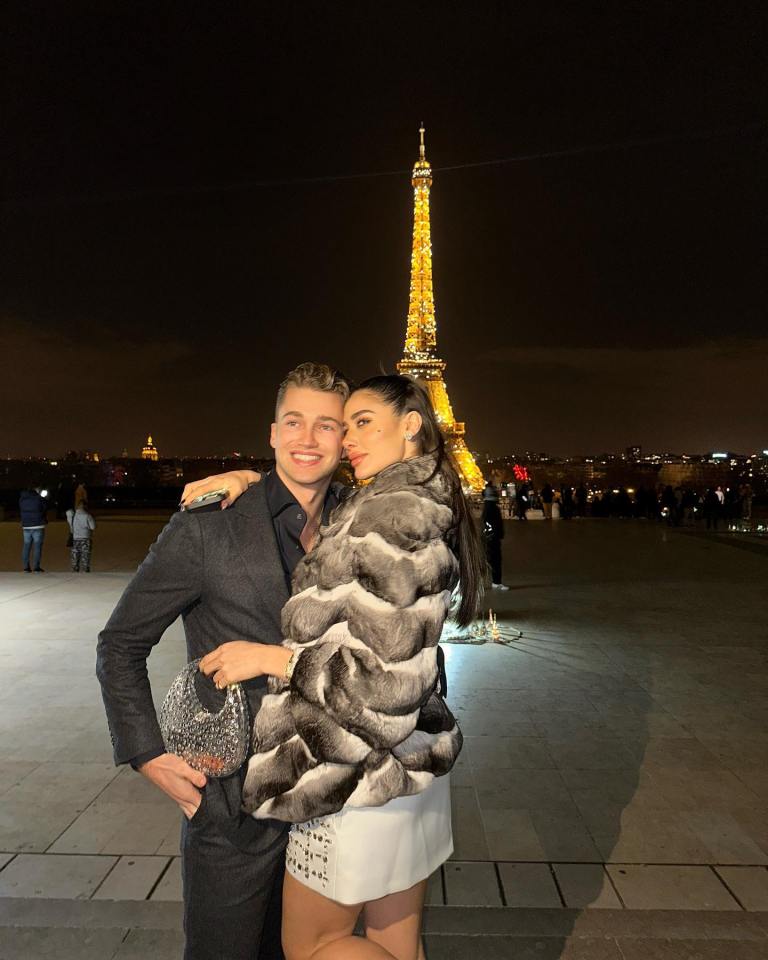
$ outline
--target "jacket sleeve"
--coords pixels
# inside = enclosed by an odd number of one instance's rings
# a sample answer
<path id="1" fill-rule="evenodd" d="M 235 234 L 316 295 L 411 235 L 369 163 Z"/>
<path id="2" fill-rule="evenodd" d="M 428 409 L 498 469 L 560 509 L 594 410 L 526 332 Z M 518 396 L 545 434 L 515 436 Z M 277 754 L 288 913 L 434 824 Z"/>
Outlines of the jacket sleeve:
<path id="1" fill-rule="evenodd" d="M 117 764 L 126 763 L 141 755 L 156 751 L 165 752 L 154 706 L 147 670 L 147 658 L 166 630 L 201 594 L 203 566 L 199 520 L 188 512 L 175 515 L 154 544 L 127 588 L 98 639 L 96 672 L 100 683 Z"/>

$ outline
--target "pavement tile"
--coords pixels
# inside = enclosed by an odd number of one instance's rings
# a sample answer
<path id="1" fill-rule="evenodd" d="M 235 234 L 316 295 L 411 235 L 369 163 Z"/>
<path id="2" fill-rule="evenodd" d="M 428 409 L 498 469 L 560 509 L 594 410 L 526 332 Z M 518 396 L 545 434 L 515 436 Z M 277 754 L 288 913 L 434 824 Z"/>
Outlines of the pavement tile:
<path id="1" fill-rule="evenodd" d="M 551 861 L 564 861 L 593 862 L 602 860 L 596 845 L 583 820 L 579 817 L 567 818 L 546 812 L 531 814 L 536 832 L 547 859 Z"/>
<path id="2" fill-rule="evenodd" d="M 0 927 L 0 960 L 112 960 L 125 935 L 125 929 L 103 929 L 93 930 L 26 927 Z"/>
<path id="3" fill-rule="evenodd" d="M 753 730 L 750 739 L 745 739 L 734 737 L 723 737 L 719 734 L 714 737 L 700 737 L 701 741 L 710 753 L 720 762 L 729 767 L 735 766 L 764 764 L 768 753 L 768 736 L 762 735 Z"/>
<path id="4" fill-rule="evenodd" d="M 671 940 L 625 939 L 619 938 L 618 943 L 623 960 L 764 960 L 766 953 L 765 944 L 748 941 L 675 939 Z"/>
<path id="5" fill-rule="evenodd" d="M 23 898 L 38 897 L 58 899 L 88 899 L 116 862 L 115 857 L 89 856 L 59 856 L 48 854 L 19 854 L 0 874 L 0 896 Z"/>
<path id="6" fill-rule="evenodd" d="M 184 947 L 184 935 L 182 931 L 155 930 L 131 930 L 115 955 L 114 960 L 162 960 L 178 960 L 182 955 Z"/>
<path id="7" fill-rule="evenodd" d="M 425 937 L 427 960 L 514 960 L 623 960 L 617 945 L 613 940 L 597 939 L 582 939 L 534 938 L 511 936 L 480 937 L 476 936 L 432 936 Z"/>
<path id="8" fill-rule="evenodd" d="M 452 825 L 454 845 L 453 859 L 467 859 L 486 860 L 490 859 L 488 845 L 475 789 L 470 787 L 455 787 L 451 786 L 452 810 Z"/>
<path id="9" fill-rule="evenodd" d="M 52 800 L 36 800 L 29 798 L 16 797 L 11 799 L 4 795 L 0 804 L 0 850 L 9 852 L 13 851 L 44 852 L 77 817 L 79 810 L 75 805 L 56 802 Z"/>
<path id="10" fill-rule="evenodd" d="M 768 852 L 763 851 L 747 831 L 729 813 L 722 811 L 698 811 L 686 815 L 686 824 L 694 834 L 700 838 L 713 855 L 712 863 L 741 864 L 751 865 L 768 864 Z"/>
<path id="11" fill-rule="evenodd" d="M 702 910 L 712 911 L 723 910 L 740 910 L 739 905 L 728 892 L 714 872 L 707 866 L 639 865 L 617 865 L 610 864 L 606 868 L 623 902 L 628 909 L 641 909 Z"/>
<path id="12" fill-rule="evenodd" d="M 758 795 L 732 771 L 721 767 L 715 770 L 697 771 L 694 778 L 686 769 L 664 768 L 656 768 L 653 772 L 653 781 L 657 789 L 674 809 L 694 812 L 702 810 L 719 809 L 729 810 L 735 807 L 745 807 L 754 806 L 759 809 L 763 806 Z"/>
<path id="13" fill-rule="evenodd" d="M 176 821 L 170 824 L 168 829 L 160 845 L 156 851 L 156 854 L 162 856 L 179 856 L 181 851 L 181 812 Z"/>
<path id="14" fill-rule="evenodd" d="M 49 798 L 57 802 L 71 804 L 80 809 L 85 809 L 118 773 L 113 764 L 53 762 L 42 762 L 17 785 L 6 791 L 2 801 L 6 802 L 18 797 L 34 799 L 41 797 Z"/>
<path id="15" fill-rule="evenodd" d="M 474 713 L 468 716 L 460 712 L 456 714 L 463 736 L 484 737 L 535 738 L 541 735 L 532 721 L 513 721 L 503 715 L 499 716 L 487 713 L 480 715 Z"/>
<path id="16" fill-rule="evenodd" d="M 490 863 L 472 863 L 449 861 L 444 865 L 446 900 L 448 906 L 502 906 L 498 879 L 494 865 Z"/>
<path id="17" fill-rule="evenodd" d="M 561 900 L 548 863 L 499 863 L 498 867 L 503 887 L 506 905 L 510 907 L 555 908 L 562 906 Z"/>
<path id="18" fill-rule="evenodd" d="M 709 864 L 713 858 L 711 851 L 701 840 L 690 832 L 680 818 L 671 818 L 668 824 L 656 816 L 643 820 L 637 819 L 628 826 L 617 824 L 608 832 L 599 833 L 592 829 L 593 838 L 600 855 L 591 859 L 614 863 Z"/>
<path id="19" fill-rule="evenodd" d="M 490 860 L 510 860 L 549 861 L 544 849 L 533 820 L 529 812 L 524 810 L 509 810 L 485 809 L 481 811 Z"/>
<path id="20" fill-rule="evenodd" d="M 768 868 L 759 866 L 719 866 L 714 868 L 747 911 L 768 911 Z"/>
<path id="21" fill-rule="evenodd" d="M 622 904 L 602 864 L 554 863 L 553 867 L 565 905 L 570 908 L 586 908 L 621 909 Z"/>
<path id="22" fill-rule="evenodd" d="M 614 727 L 606 723 L 601 719 L 592 715 L 586 718 L 580 714 L 574 714 L 572 718 L 562 714 L 540 714 L 535 717 L 533 724 L 535 735 L 548 739 L 561 740 L 565 729 L 573 736 L 583 738 L 612 739 L 621 736 L 616 731 Z"/>
<path id="23" fill-rule="evenodd" d="M 135 857 L 122 856 L 93 895 L 94 900 L 146 900 L 159 877 L 168 864 L 168 858 L 157 856 Z"/>
<path id="24" fill-rule="evenodd" d="M 177 805 L 158 792 L 157 803 L 103 802 L 99 799 L 89 806 L 59 838 L 51 847 L 51 853 L 101 853 L 123 855 L 150 855 L 156 853 L 167 835 L 174 829 L 178 830 L 179 814 Z"/>
<path id="25" fill-rule="evenodd" d="M 748 765 L 730 766 L 732 773 L 754 793 L 768 803 L 768 770 L 766 770 L 766 766 L 763 762 L 762 764 Z"/>
<path id="26" fill-rule="evenodd" d="M 428 878 L 425 905 L 444 905 L 444 899 L 442 868 L 441 867 Z"/>
<path id="27" fill-rule="evenodd" d="M 565 815 L 578 815 L 571 793 L 557 770 L 539 770 L 532 772 L 504 769 L 483 768 L 474 771 L 474 784 L 477 790 L 479 803 L 482 809 L 524 809 L 547 810 Z"/>
<path id="28" fill-rule="evenodd" d="M 12 860 L 15 855 L 16 854 L 10 853 L 6 854 L 0 854 L 0 871 Z"/>
<path id="29" fill-rule="evenodd" d="M 0 762 L 0 795 L 4 794 L 8 789 L 17 785 L 39 765 L 34 761 L 12 760 L 4 760 Z"/>
<path id="30" fill-rule="evenodd" d="M 677 770 L 683 768 L 689 771 L 720 769 L 721 761 L 716 755 L 697 739 L 690 738 L 654 737 L 647 740 L 643 749 L 643 764 L 646 768 L 661 767 L 671 767 Z"/>
<path id="31" fill-rule="evenodd" d="M 655 792 L 657 788 L 647 773 L 638 768 L 608 770 L 604 769 L 580 769 L 569 767 L 558 767 L 558 773 L 574 797 L 576 791 L 592 792 L 596 798 L 606 802 L 613 801 L 623 806 L 643 788 L 650 788 Z"/>
<path id="32" fill-rule="evenodd" d="M 524 771 L 554 769 L 554 763 L 547 748 L 547 743 L 543 738 L 527 737 L 470 737 L 465 737 L 465 747 L 470 763 L 474 770 L 485 768 L 497 769 L 506 768 Z"/>
<path id="33" fill-rule="evenodd" d="M 182 901 L 182 895 L 181 862 L 181 857 L 174 857 L 164 875 L 152 894 L 150 899 L 154 901 Z"/>
<path id="34" fill-rule="evenodd" d="M 570 740 L 563 739 L 557 740 L 551 739 L 547 741 L 549 750 L 559 771 L 566 768 L 593 770 L 633 770 L 639 765 L 637 756 L 622 741 L 611 739 L 598 740 L 594 739 Z"/>

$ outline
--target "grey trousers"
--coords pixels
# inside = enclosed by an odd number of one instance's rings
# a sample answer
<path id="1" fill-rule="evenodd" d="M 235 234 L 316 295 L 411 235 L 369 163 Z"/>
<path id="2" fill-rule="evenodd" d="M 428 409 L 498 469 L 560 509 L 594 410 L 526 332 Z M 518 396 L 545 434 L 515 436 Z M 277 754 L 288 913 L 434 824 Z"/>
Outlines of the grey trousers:
<path id="1" fill-rule="evenodd" d="M 185 960 L 283 960 L 281 941 L 282 885 L 289 825 L 273 820 L 256 820 L 239 814 L 242 775 L 236 775 L 222 780 L 209 779 L 199 808 L 192 820 L 183 822 L 181 847 L 184 906 Z"/>

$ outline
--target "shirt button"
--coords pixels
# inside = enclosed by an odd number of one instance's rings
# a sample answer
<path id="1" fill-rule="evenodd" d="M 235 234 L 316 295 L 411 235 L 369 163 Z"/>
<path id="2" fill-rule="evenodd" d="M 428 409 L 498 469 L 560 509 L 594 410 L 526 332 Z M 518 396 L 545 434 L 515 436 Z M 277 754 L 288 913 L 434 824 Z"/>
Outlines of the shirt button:
<path id="1" fill-rule="evenodd" d="M 301 520 L 303 519 L 303 515 L 301 512 L 297 514 L 297 520 Z"/>

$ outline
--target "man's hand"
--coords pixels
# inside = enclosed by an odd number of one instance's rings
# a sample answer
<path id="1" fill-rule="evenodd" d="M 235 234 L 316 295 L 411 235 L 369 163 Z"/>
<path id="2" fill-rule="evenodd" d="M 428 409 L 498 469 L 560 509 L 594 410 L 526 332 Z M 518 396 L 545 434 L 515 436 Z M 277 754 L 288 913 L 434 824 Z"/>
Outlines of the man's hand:
<path id="1" fill-rule="evenodd" d="M 260 481 L 262 474 L 249 470 L 240 470 L 214 475 L 185 485 L 180 502 L 182 506 L 187 507 L 195 497 L 225 488 L 228 490 L 228 496 L 221 503 L 221 509 L 225 509 L 229 506 L 243 493 L 247 490 L 249 485 Z"/>
<path id="2" fill-rule="evenodd" d="M 191 820 L 201 803 L 201 790 L 206 785 L 207 779 L 205 775 L 191 767 L 185 760 L 173 754 L 165 753 L 147 762 L 139 768 L 139 772 L 152 782 L 177 803 L 186 817 Z"/>

